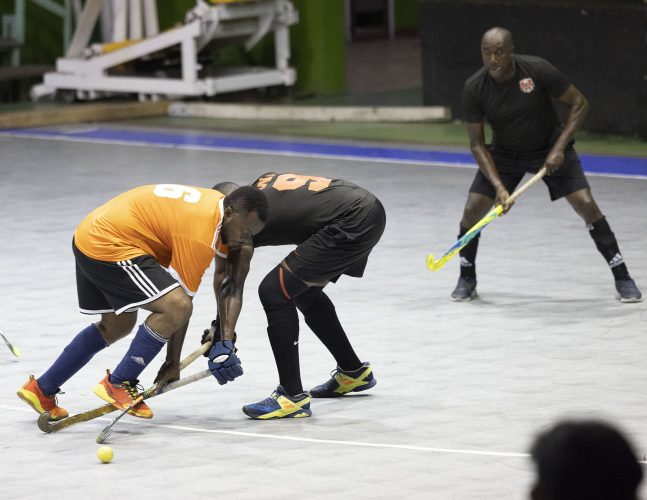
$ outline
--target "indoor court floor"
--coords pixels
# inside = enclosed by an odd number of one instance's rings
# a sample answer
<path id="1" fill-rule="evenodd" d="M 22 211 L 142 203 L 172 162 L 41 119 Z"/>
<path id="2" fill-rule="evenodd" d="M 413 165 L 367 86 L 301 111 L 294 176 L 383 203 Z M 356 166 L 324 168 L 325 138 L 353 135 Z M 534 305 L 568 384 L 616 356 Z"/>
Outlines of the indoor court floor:
<path id="1" fill-rule="evenodd" d="M 517 499 L 526 498 L 534 474 L 527 453 L 534 435 L 562 417 L 605 418 L 620 426 L 632 440 L 642 460 L 647 449 L 644 394 L 647 383 L 647 303 L 622 304 L 616 300 L 612 277 L 583 224 L 565 201 L 551 203 L 541 182 L 522 196 L 511 212 L 484 229 L 478 260 L 479 299 L 467 304 L 448 300 L 458 275 L 458 258 L 434 274 L 425 269 L 426 254 L 440 255 L 454 243 L 466 195 L 475 170 L 461 160 L 410 160 L 407 152 L 390 162 L 384 155 L 356 155 L 349 150 L 328 154 L 298 147 L 283 152 L 256 137 L 257 145 L 192 141 L 168 144 L 139 137 L 151 130 L 115 126 L 121 132 L 96 136 L 94 126 L 61 127 L 42 133 L 0 132 L 0 249 L 3 283 L 0 293 L 0 331 L 23 351 L 20 360 L 0 345 L 0 462 L 2 499 L 79 498 L 195 499 L 204 498 L 269 499 Z M 82 423 L 55 434 L 43 434 L 36 425 L 36 414 L 14 395 L 30 374 L 41 375 L 71 338 L 92 320 L 78 313 L 71 239 L 75 226 L 90 211 L 120 192 L 145 184 L 168 183 L 207 186 L 226 180 L 247 183 L 269 170 L 346 178 L 368 188 L 382 200 L 387 213 L 387 229 L 371 257 L 364 279 L 343 278 L 327 288 L 359 357 L 372 363 L 379 384 L 366 394 L 331 400 L 313 400 L 313 418 L 281 421 L 252 421 L 241 412 L 241 405 L 266 398 L 279 382 L 256 289 L 261 279 L 289 251 L 289 247 L 261 248 L 255 253 L 237 331 L 239 354 L 246 373 L 234 382 L 221 387 L 211 377 L 150 400 L 156 418 L 147 422 L 127 416 L 118 423 L 108 441 L 116 456 L 111 464 L 98 463 L 96 437 L 112 416 Z M 589 176 L 594 195 L 616 234 L 633 278 L 647 292 L 647 174 L 626 176 L 621 168 L 612 175 Z M 131 338 L 105 349 L 63 387 L 59 402 L 73 414 L 102 405 L 91 389 L 121 359 Z M 330 355 L 302 322 L 300 343 L 302 375 L 306 389 L 324 382 L 335 365 Z M 209 271 L 197 296 L 183 354 L 193 352 L 216 313 Z M 163 359 L 163 354 L 142 375 L 142 383 L 149 387 Z M 185 369 L 187 374 L 206 369 L 205 357 Z"/>

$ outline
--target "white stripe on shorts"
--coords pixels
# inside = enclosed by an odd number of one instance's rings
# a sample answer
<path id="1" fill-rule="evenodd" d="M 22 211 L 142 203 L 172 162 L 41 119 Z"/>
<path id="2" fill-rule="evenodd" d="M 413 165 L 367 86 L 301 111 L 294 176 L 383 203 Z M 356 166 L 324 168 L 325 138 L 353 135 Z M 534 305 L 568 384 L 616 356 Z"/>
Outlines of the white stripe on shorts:
<path id="1" fill-rule="evenodd" d="M 121 261 L 117 263 L 130 277 L 133 282 L 147 297 L 151 297 L 160 292 L 156 286 L 152 283 L 144 273 L 137 265 L 133 265 L 131 260 Z"/>

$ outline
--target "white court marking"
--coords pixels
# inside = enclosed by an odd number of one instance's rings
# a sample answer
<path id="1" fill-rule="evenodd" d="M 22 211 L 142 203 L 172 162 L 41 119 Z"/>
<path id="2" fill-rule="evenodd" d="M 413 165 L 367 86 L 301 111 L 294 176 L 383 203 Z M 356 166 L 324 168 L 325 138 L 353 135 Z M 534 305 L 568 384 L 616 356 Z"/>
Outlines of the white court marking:
<path id="1" fill-rule="evenodd" d="M 526 453 L 504 452 L 428 447 L 408 445 L 351 441 L 308 438 L 294 436 L 222 430 L 198 427 L 167 424 L 158 424 L 146 422 L 138 422 L 139 425 L 185 431 L 258 438 L 324 444 L 334 444 L 346 446 L 351 446 L 375 448 L 381 448 L 428 452 L 462 454 L 484 456 L 511 457 L 519 457 L 523 458 L 531 456 Z M 33 413 L 32 410 L 0 404 L 0 408 L 7 410 Z M 92 420 L 111 422 L 113 419 L 100 417 Z M 128 421 L 123 421 L 122 424 L 134 424 L 134 422 Z"/>

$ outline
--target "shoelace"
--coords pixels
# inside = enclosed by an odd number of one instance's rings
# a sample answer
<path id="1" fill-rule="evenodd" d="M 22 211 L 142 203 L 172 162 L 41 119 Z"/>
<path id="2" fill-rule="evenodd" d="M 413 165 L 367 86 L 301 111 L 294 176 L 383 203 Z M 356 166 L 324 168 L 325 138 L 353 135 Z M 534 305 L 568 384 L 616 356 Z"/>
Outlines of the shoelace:
<path id="1" fill-rule="evenodd" d="M 61 392 L 60 387 L 57 392 L 53 395 L 54 401 L 56 406 L 58 406 L 58 403 L 57 394 L 64 394 L 66 393 L 62 391 Z"/>
<path id="2" fill-rule="evenodd" d="M 279 395 L 278 392 L 274 391 L 269 397 L 265 399 L 258 403 L 256 403 L 260 406 L 268 406 L 273 405 L 274 402 L 278 400 Z"/>
<path id="3" fill-rule="evenodd" d="M 126 390 L 134 401 L 136 399 L 140 396 L 139 391 L 143 391 L 144 389 L 142 385 L 138 384 L 138 379 L 133 381 L 125 381 L 121 384 Z"/>

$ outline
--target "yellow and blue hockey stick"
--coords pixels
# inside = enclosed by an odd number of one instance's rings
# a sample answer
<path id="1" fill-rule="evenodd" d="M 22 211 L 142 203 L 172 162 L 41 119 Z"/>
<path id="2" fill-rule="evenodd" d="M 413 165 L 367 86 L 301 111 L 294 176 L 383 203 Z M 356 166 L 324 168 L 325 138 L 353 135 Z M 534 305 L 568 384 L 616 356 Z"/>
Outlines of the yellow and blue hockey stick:
<path id="1" fill-rule="evenodd" d="M 431 271 L 436 271 L 441 268 L 464 247 L 478 235 L 483 229 L 487 225 L 503 213 L 504 209 L 503 205 L 498 205 L 491 210 L 479 221 L 471 228 L 439 259 L 435 260 L 433 254 L 428 254 L 426 262 L 427 268 Z M 546 174 L 546 168 L 542 167 L 535 175 L 513 193 L 508 199 L 510 202 L 514 202 L 524 192 Z"/>
<path id="2" fill-rule="evenodd" d="M 21 352 L 19 348 L 11 344 L 7 338 L 1 333 L 0 332 L 0 337 L 3 339 L 7 346 L 10 350 L 17 358 L 21 357 Z"/>

